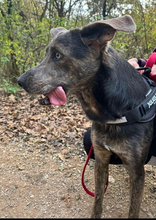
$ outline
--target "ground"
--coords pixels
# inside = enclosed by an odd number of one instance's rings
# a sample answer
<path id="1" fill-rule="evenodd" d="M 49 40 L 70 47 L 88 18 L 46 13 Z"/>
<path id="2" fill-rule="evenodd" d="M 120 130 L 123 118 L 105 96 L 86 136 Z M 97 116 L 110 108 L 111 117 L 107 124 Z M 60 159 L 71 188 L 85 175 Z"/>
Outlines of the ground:
<path id="1" fill-rule="evenodd" d="M 1 206 L 0 211 L 0 218 L 89 218 L 93 203 L 93 198 L 85 192 L 81 184 L 81 177 L 83 168 L 87 157 L 83 147 L 83 138 L 84 132 L 91 126 L 90 122 L 85 115 L 76 99 L 73 97 L 63 106 L 59 107 L 53 106 L 43 106 L 39 105 L 37 98 L 29 95 L 22 91 L 20 91 L 13 95 L 9 95 L 1 91 L 0 125 L 0 202 Z M 128 214 L 129 194 L 129 180 L 126 172 L 122 165 L 110 165 L 109 170 L 109 182 L 108 187 L 104 196 L 102 218 L 127 218 Z M 156 166 L 145 165 L 146 177 L 145 182 L 144 195 L 141 207 L 140 218 L 156 218 Z M 94 192 L 94 160 L 90 160 L 85 172 L 85 184 L 90 191 Z"/>

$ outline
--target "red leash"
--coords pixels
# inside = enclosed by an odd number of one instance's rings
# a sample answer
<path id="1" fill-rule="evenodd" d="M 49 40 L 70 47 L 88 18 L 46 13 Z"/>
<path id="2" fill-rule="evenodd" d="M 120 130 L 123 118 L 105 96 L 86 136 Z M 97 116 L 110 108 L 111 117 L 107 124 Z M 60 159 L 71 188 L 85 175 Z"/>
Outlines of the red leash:
<path id="1" fill-rule="evenodd" d="M 89 150 L 88 156 L 83 169 L 81 181 L 82 185 L 84 189 L 90 196 L 94 197 L 95 194 L 87 189 L 87 188 L 84 183 L 84 176 L 85 170 L 91 156 L 93 149 L 93 145 L 91 145 L 90 152 Z M 107 181 L 105 186 L 105 190 L 104 192 L 105 194 L 108 184 L 108 175 L 107 177 Z"/>

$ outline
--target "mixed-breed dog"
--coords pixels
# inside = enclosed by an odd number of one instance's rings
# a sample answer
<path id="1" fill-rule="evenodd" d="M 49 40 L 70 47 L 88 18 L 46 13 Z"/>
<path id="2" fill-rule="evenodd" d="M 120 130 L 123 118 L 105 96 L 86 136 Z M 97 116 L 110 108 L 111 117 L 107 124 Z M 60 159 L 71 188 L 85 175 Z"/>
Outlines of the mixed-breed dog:
<path id="1" fill-rule="evenodd" d="M 76 95 L 87 117 L 92 121 L 91 136 L 91 140 L 93 145 L 95 158 L 95 191 L 94 202 L 91 217 L 100 219 L 102 212 L 103 197 L 107 178 L 110 159 L 113 154 L 118 155 L 129 175 L 130 189 L 130 195 L 129 218 L 138 218 L 143 194 L 145 174 L 144 165 L 147 159 L 151 145 L 155 146 L 155 113 L 156 109 L 155 104 L 154 97 L 156 97 L 156 84 L 147 77 L 142 75 L 133 67 L 110 45 L 110 41 L 114 38 L 116 31 L 133 32 L 136 30 L 136 26 L 131 16 L 126 15 L 121 17 L 94 22 L 80 29 L 78 28 L 67 30 L 61 27 L 53 28 L 51 32 L 53 39 L 46 49 L 46 55 L 43 61 L 37 66 L 30 69 L 18 78 L 18 84 L 29 93 L 36 94 L 44 94 L 45 98 L 42 100 L 43 104 L 63 105 L 66 101 L 66 96 L 72 94 Z M 152 103 L 149 108 L 148 102 Z"/>

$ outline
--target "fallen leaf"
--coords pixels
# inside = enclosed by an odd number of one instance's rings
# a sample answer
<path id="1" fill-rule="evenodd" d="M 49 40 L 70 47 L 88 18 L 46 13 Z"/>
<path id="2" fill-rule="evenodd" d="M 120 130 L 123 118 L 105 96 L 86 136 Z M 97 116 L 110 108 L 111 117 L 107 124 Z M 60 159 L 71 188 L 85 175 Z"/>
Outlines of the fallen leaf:
<path id="1" fill-rule="evenodd" d="M 24 170 L 26 168 L 24 166 L 20 165 L 18 165 L 18 169 L 20 170 Z"/>
<path id="2" fill-rule="evenodd" d="M 65 155 L 69 153 L 71 151 L 68 149 L 64 149 L 60 152 L 64 155 Z"/>
<path id="3" fill-rule="evenodd" d="M 66 197 L 65 195 L 65 200 L 67 207 L 70 207 L 71 206 L 70 197 L 68 194 Z"/>
<path id="4" fill-rule="evenodd" d="M 58 155 L 60 159 L 64 162 L 65 162 L 65 156 L 62 154 L 60 154 Z"/>
<path id="5" fill-rule="evenodd" d="M 16 102 L 16 99 L 14 95 L 12 93 L 9 97 L 9 100 L 14 103 Z"/>
<path id="6" fill-rule="evenodd" d="M 4 132 L 6 130 L 0 130 L 0 134 Z"/>

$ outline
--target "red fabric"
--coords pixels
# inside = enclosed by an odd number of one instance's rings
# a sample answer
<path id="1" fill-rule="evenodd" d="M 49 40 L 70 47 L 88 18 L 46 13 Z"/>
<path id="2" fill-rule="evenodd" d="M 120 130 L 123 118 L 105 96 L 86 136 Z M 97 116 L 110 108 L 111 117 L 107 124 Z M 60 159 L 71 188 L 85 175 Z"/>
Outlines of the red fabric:
<path id="1" fill-rule="evenodd" d="M 153 65 L 156 64 L 156 52 L 153 52 L 150 56 L 145 66 L 146 67 L 150 67 L 152 70 Z M 149 77 L 154 81 L 156 82 L 156 74 L 154 74 L 150 73 Z"/>
<path id="2" fill-rule="evenodd" d="M 152 75 L 151 74 L 150 72 L 150 79 L 154 81 L 155 83 L 156 81 L 156 74 Z"/>
<path id="3" fill-rule="evenodd" d="M 155 52 L 151 54 L 145 66 L 146 67 L 150 67 L 151 69 L 153 65 L 156 64 L 156 52 Z"/>

